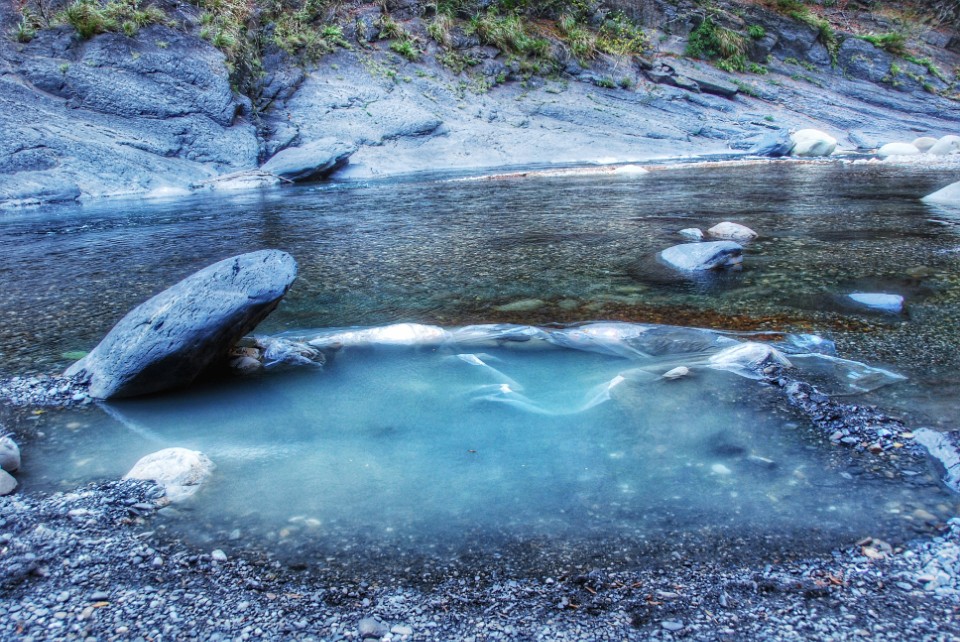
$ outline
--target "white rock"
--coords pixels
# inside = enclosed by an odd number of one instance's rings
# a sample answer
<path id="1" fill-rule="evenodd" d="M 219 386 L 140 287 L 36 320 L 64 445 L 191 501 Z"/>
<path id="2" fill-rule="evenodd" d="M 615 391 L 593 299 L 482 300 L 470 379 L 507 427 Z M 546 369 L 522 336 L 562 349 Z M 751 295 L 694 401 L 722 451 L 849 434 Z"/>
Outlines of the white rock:
<path id="1" fill-rule="evenodd" d="M 937 139 L 932 137 L 920 137 L 915 139 L 912 143 L 919 151 L 925 153 L 937 143 Z"/>
<path id="2" fill-rule="evenodd" d="M 649 171 L 637 165 L 624 165 L 615 168 L 613 173 L 617 175 L 637 176 L 649 173 Z"/>
<path id="3" fill-rule="evenodd" d="M 894 294 L 880 293 L 853 293 L 848 295 L 850 299 L 866 307 L 893 312 L 898 312 L 902 311 L 904 300 L 902 296 Z"/>
<path id="4" fill-rule="evenodd" d="M 704 238 L 704 233 L 698 228 L 686 228 L 679 231 L 679 235 L 692 240 L 699 241 Z"/>
<path id="5" fill-rule="evenodd" d="M 791 134 L 791 139 L 795 145 L 790 155 L 802 157 L 816 157 L 829 156 L 835 151 L 837 144 L 837 140 L 831 136 L 821 131 L 813 129 L 804 129 Z"/>
<path id="6" fill-rule="evenodd" d="M 925 202 L 936 203 L 960 207 L 960 180 L 947 186 L 942 189 L 927 196 L 922 199 Z"/>
<path id="7" fill-rule="evenodd" d="M 17 486 L 17 482 L 15 478 L 7 472 L 0 470 L 0 496 L 4 496 L 10 494 Z"/>
<path id="8" fill-rule="evenodd" d="M 745 342 L 720 351 L 709 357 L 709 363 L 711 367 L 724 370 L 739 370 L 743 368 L 750 370 L 757 369 L 764 364 L 773 363 L 789 367 L 793 364 L 782 353 L 768 345 L 756 342 Z"/>
<path id="9" fill-rule="evenodd" d="M 916 155 L 921 153 L 919 149 L 911 143 L 897 142 L 886 144 L 879 148 L 876 154 L 882 158 L 885 158 L 891 156 L 903 156 Z"/>
<path id="10" fill-rule="evenodd" d="M 743 242 L 751 240 L 758 236 L 756 232 L 746 226 L 736 223 L 724 221 L 708 229 L 706 233 L 710 236 L 715 238 Z"/>
<path id="11" fill-rule="evenodd" d="M 678 379 L 686 376 L 690 374 L 689 368 L 682 366 L 678 366 L 668 371 L 662 375 L 664 379 L 665 378 L 671 380 Z"/>
<path id="12" fill-rule="evenodd" d="M 211 560 L 218 562 L 224 562 L 228 560 L 227 556 L 223 550 L 219 549 L 214 549 L 211 554 Z"/>
<path id="13" fill-rule="evenodd" d="M 20 468 L 21 462 L 21 457 L 19 448 L 15 442 L 8 436 L 0 437 L 0 469 L 9 473 L 15 472 Z"/>
<path id="14" fill-rule="evenodd" d="M 960 136 L 952 135 L 948 135 L 939 139 L 928 151 L 929 154 L 934 155 L 946 155 L 960 153 Z"/>
<path id="15" fill-rule="evenodd" d="M 165 488 L 167 497 L 172 503 L 191 497 L 211 475 L 215 467 L 212 461 L 203 453 L 182 448 L 169 448 L 148 455 L 140 459 L 135 465 L 122 479 L 130 479 L 152 480 Z"/>
<path id="16" fill-rule="evenodd" d="M 660 253 L 660 258 L 669 265 L 677 269 L 687 271 L 699 271 L 716 269 L 729 266 L 736 265 L 742 262 L 742 246 L 732 241 L 714 241 L 714 242 L 682 244 L 668 248 Z"/>
<path id="17" fill-rule="evenodd" d="M 711 466 L 711 471 L 715 474 L 724 475 L 728 475 L 732 473 L 731 469 L 724 465 L 725 464 L 716 463 Z"/>

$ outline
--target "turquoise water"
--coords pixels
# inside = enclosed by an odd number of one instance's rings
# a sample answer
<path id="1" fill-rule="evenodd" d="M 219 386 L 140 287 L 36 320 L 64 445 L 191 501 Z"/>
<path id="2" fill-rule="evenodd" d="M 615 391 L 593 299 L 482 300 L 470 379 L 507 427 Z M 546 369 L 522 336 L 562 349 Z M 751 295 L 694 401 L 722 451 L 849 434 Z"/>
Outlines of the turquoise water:
<path id="1" fill-rule="evenodd" d="M 170 445 L 201 449 L 219 466 L 209 488 L 162 518 L 158 525 L 208 546 L 267 551 L 312 565 L 355 563 L 365 555 L 403 571 L 411 556 L 459 557 L 493 551 L 513 560 L 595 554 L 615 561 L 662 554 L 681 544 L 704 555 L 820 551 L 870 535 L 899 540 L 925 529 L 915 510 L 945 518 L 956 513 L 956 500 L 939 487 L 934 468 L 913 469 L 906 484 L 900 466 L 834 449 L 769 389 L 739 373 L 705 367 L 704 357 L 667 351 L 605 392 L 613 379 L 638 366 L 622 354 L 569 350 L 533 342 L 456 352 L 448 346 L 346 347 L 322 369 L 284 369 L 187 392 L 81 410 L 51 411 L 29 419 L 45 436 L 30 445 L 21 482 L 25 491 L 69 489 L 87 480 L 119 477 L 142 455 Z M 273 246 L 293 253 L 301 274 L 285 301 L 257 332 L 316 338 L 319 328 L 413 322 L 452 326 L 509 321 L 544 326 L 600 320 L 663 323 L 728 330 L 811 332 L 836 341 L 839 355 L 907 376 L 867 393 L 841 383 L 829 391 L 901 413 L 913 426 L 957 427 L 960 214 L 922 204 L 917 198 L 956 179 L 944 172 L 859 165 L 785 163 L 747 167 L 671 168 L 632 178 L 604 176 L 334 186 L 150 203 L 122 202 L 8 214 L 1 220 L 0 362 L 4 374 L 57 371 L 70 363 L 67 352 L 89 350 L 129 308 L 200 267 L 233 254 Z M 709 227 L 723 219 L 747 224 L 761 235 L 746 248 L 743 270 L 695 277 L 672 272 L 654 258 L 688 226 Z M 907 304 L 903 314 L 878 313 L 847 305 L 845 295 L 857 290 L 903 294 Z M 660 379 L 668 362 L 693 368 L 693 375 L 676 380 Z M 808 376 L 838 382 L 805 362 Z"/>

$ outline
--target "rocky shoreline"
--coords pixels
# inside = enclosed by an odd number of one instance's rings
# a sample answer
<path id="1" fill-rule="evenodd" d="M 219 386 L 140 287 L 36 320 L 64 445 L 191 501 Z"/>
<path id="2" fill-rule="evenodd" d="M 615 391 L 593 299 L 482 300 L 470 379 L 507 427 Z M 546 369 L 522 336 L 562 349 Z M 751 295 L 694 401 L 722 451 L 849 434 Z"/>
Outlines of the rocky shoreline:
<path id="1" fill-rule="evenodd" d="M 309 640 L 373 639 L 394 640 L 664 639 L 719 640 L 833 640 L 846 638 L 948 640 L 960 635 L 957 619 L 960 591 L 960 520 L 953 520 L 941 535 L 897 547 L 869 538 L 829 556 L 781 560 L 766 564 L 692 561 L 676 551 L 671 561 L 629 569 L 579 566 L 536 577 L 511 577 L 483 567 L 466 576 L 437 569 L 430 582 L 407 585 L 392 583 L 372 572 L 367 577 L 319 578 L 268 559 L 248 559 L 171 542 L 151 530 L 154 511 L 164 504 L 163 491 L 146 481 L 99 483 L 64 494 L 3 498 L 0 519 L 3 567 L 0 635 L 26 640 L 74 638 L 87 640 L 272 639 Z"/>

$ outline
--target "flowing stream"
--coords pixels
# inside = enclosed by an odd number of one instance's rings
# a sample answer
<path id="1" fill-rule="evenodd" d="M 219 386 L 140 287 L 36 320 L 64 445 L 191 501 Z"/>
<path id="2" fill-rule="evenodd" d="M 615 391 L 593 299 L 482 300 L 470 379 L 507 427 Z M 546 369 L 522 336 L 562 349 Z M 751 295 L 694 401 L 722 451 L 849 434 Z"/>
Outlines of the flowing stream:
<path id="1" fill-rule="evenodd" d="M 322 367 L 282 368 L 170 395 L 33 415 L 41 437 L 25 452 L 24 492 L 68 489 L 89 480 L 120 477 L 142 455 L 171 445 L 203 450 L 219 467 L 208 488 L 160 518 L 159 526 L 206 546 L 264 551 L 316 568 L 370 563 L 402 573 L 426 559 L 496 558 L 512 568 L 536 568 L 546 559 L 598 557 L 614 565 L 671 553 L 744 556 L 825 551 L 869 535 L 902 541 L 957 513 L 957 498 L 940 486 L 934 465 L 912 466 L 831 446 L 770 387 L 710 360 L 729 343 L 753 339 L 784 348 L 785 336 L 817 335 L 854 365 L 786 348 L 798 371 L 835 393 L 891 410 L 915 426 L 957 428 L 960 211 L 923 205 L 919 197 L 957 179 L 948 172 L 867 164 L 784 164 L 663 168 L 642 176 L 578 176 L 340 185 L 162 202 L 116 202 L 7 214 L 0 221 L 0 362 L 6 375 L 57 371 L 96 343 L 127 310 L 191 272 L 226 256 L 267 247 L 287 250 L 300 262 L 300 277 L 279 309 L 256 331 L 262 335 L 320 341 L 334 329 L 408 322 L 441 326 L 446 333 L 470 324 L 521 323 L 560 333 L 571 324 L 600 320 L 653 324 L 669 341 L 626 354 L 540 340 L 344 346 Z M 690 277 L 657 262 L 657 251 L 684 241 L 676 232 L 687 227 L 707 228 L 725 219 L 746 224 L 761 235 L 746 248 L 743 270 Z M 901 294 L 907 303 L 902 313 L 877 312 L 853 304 L 846 295 L 857 291 Z M 670 380 L 661 375 L 681 365 L 690 375 Z M 660 325 L 723 329 L 722 335 Z M 876 383 L 851 386 L 852 372 Z"/>

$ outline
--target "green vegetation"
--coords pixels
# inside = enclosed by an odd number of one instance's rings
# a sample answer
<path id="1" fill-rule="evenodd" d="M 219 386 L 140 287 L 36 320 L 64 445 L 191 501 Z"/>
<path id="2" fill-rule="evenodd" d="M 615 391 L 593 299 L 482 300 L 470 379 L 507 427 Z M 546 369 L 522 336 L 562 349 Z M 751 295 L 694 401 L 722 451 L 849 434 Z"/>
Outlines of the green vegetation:
<path id="1" fill-rule="evenodd" d="M 88 39 L 98 34 L 110 32 L 119 32 L 132 37 L 143 27 L 152 24 L 162 23 L 166 21 L 166 14 L 158 7 L 151 5 L 141 7 L 139 0 L 111 0 L 103 4 L 97 0 L 76 0 L 63 9 L 55 18 L 55 24 L 68 24 L 74 28 L 82 39 Z"/>
<path id="2" fill-rule="evenodd" d="M 717 67 L 726 71 L 747 71 L 746 53 L 748 41 L 746 37 L 730 29 L 718 25 L 708 15 L 690 34 L 685 52 L 688 56 L 712 60 Z"/>
<path id="3" fill-rule="evenodd" d="M 831 57 L 832 64 L 836 65 L 841 42 L 829 21 L 814 13 L 810 9 L 802 0 L 774 0 L 773 7 L 780 12 L 785 14 L 794 19 L 810 26 L 818 31 L 818 39 L 827 49 Z"/>
<path id="4" fill-rule="evenodd" d="M 766 32 L 765 28 L 760 25 L 750 25 L 747 30 L 747 35 L 751 38 L 757 40 L 764 38 L 766 36 Z"/>
<path id="5" fill-rule="evenodd" d="M 549 52 L 550 44 L 548 40 L 533 33 L 530 22 L 515 14 L 502 15 L 492 9 L 471 18 L 468 27 L 468 33 L 475 33 L 484 44 L 491 45 L 504 52 L 520 56 L 525 56 L 538 58 L 546 56 Z"/>
<path id="6" fill-rule="evenodd" d="M 905 47 L 906 41 L 904 34 L 896 32 L 890 32 L 881 34 L 870 34 L 858 36 L 860 38 L 872 44 L 877 47 L 895 55 L 902 56 L 907 52 Z"/>

